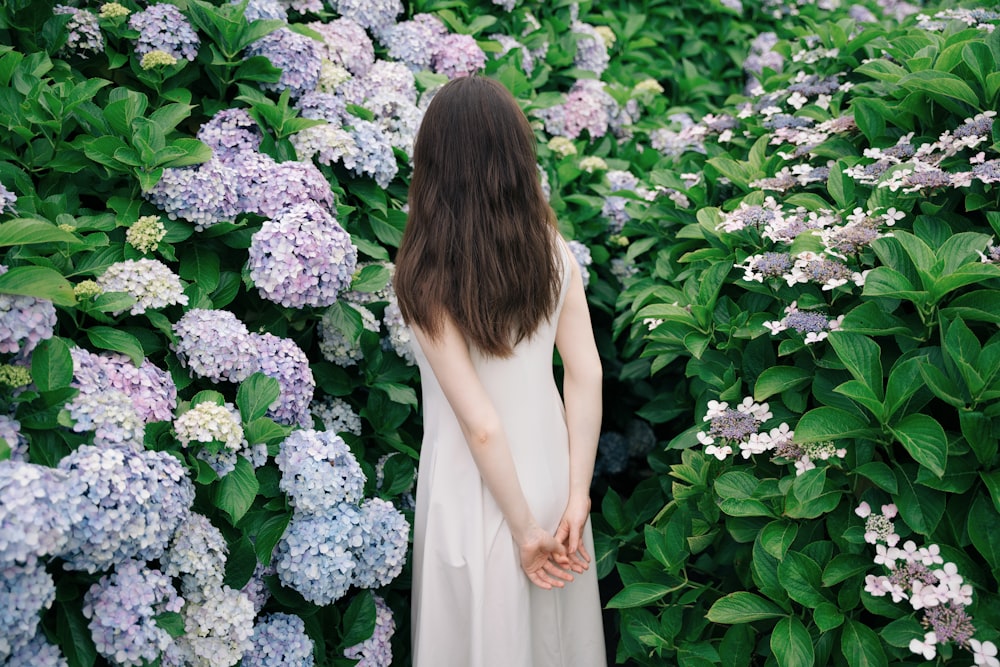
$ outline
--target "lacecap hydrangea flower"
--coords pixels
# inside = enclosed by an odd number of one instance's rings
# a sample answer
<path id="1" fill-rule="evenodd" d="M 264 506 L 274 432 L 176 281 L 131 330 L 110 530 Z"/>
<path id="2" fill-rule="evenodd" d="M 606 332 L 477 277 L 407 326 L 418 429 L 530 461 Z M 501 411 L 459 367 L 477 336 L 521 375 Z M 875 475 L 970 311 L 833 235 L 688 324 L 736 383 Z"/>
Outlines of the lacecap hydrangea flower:
<path id="1" fill-rule="evenodd" d="M 140 32 L 135 48 L 135 53 L 141 56 L 154 51 L 163 51 L 178 60 L 185 59 L 192 62 L 197 55 L 200 39 L 189 21 L 174 4 L 165 3 L 155 4 L 130 16 L 128 24 L 130 28 Z"/>
<path id="2" fill-rule="evenodd" d="M 172 327 L 177 337 L 174 349 L 180 362 L 194 374 L 216 381 L 241 382 L 258 369 L 258 363 L 248 329 L 233 313 L 223 310 L 192 309 L 184 314 Z"/>
<path id="3" fill-rule="evenodd" d="M 345 657 L 358 660 L 356 667 L 389 667 L 392 663 L 392 653 L 391 640 L 395 630 L 395 621 L 391 610 L 382 597 L 373 594 L 376 610 L 376 621 L 373 635 L 368 639 L 356 645 L 346 648 L 344 653 Z"/>
<path id="4" fill-rule="evenodd" d="M 288 494 L 291 503 L 298 511 L 324 513 L 343 503 L 356 503 L 362 499 L 366 477 L 353 453 L 341 437 L 329 431 L 302 430 L 293 432 L 283 440 L 275 460 L 282 474 L 279 487 Z"/>
<path id="5" fill-rule="evenodd" d="M 0 566 L 33 562 L 36 558 L 61 554 L 69 542 L 71 525 L 81 518 L 81 495 L 85 488 L 81 482 L 65 472 L 48 467 L 17 461 L 0 461 L 0 498 L 4 499 L 0 507 Z"/>
<path id="6" fill-rule="evenodd" d="M 310 366 L 308 357 L 292 339 L 265 334 L 251 334 L 251 338 L 256 348 L 261 373 L 279 381 L 280 393 L 278 401 L 268 409 L 267 415 L 280 424 L 307 427 L 312 424 L 310 406 L 316 385 Z"/>
<path id="7" fill-rule="evenodd" d="M 357 262 L 357 250 L 349 236 L 332 215 L 315 203 L 307 202 L 290 207 L 264 223 L 260 231 L 253 235 L 249 252 L 249 273 L 262 297 L 288 307 L 327 306 L 335 302 L 339 292 L 349 287 Z"/>
<path id="8" fill-rule="evenodd" d="M 179 460 L 169 453 L 126 448 L 83 445 L 60 461 L 58 467 L 86 485 L 80 507 L 81 517 L 72 523 L 69 545 L 64 555 L 66 568 L 94 572 L 106 569 L 127 558 L 152 559 L 162 555 L 174 530 L 187 515 L 194 498 L 194 488 Z"/>
<path id="9" fill-rule="evenodd" d="M 312 667 L 314 663 L 314 644 L 311 638 L 306 634 L 304 622 L 300 616 L 278 612 L 267 615 L 258 619 L 251 640 L 252 645 L 243 658 L 242 667 Z"/>
<path id="10" fill-rule="evenodd" d="M 252 43 L 246 50 L 247 57 L 262 56 L 268 59 L 273 66 L 282 70 L 279 80 L 275 82 L 262 82 L 258 84 L 264 89 L 279 92 L 287 89 L 294 98 L 315 89 L 319 79 L 321 54 L 318 43 L 313 39 L 286 28 L 281 28 Z"/>
<path id="11" fill-rule="evenodd" d="M 46 571 L 44 565 L 37 559 L 33 558 L 22 564 L 12 564 L 0 566 L 0 626 L 3 630 L 0 634 L 0 660 L 4 660 L 28 644 L 37 633 L 41 612 L 50 607 L 55 599 L 55 585 L 52 578 Z"/>
<path id="12" fill-rule="evenodd" d="M 57 15 L 64 15 L 68 14 L 72 17 L 66 25 L 67 35 L 67 41 L 61 49 L 68 53 L 84 56 L 104 52 L 104 43 L 97 16 L 89 11 L 63 5 L 56 5 L 53 9 L 53 13 Z"/>
<path id="13" fill-rule="evenodd" d="M 361 512 L 353 503 L 341 503 L 319 514 L 296 511 L 275 549 L 274 560 L 278 577 L 282 584 L 296 590 L 306 599 L 318 605 L 327 605 L 343 597 L 351 586 L 357 565 L 353 552 L 365 543 Z"/>
<path id="14" fill-rule="evenodd" d="M 170 545 L 160 560 L 160 566 L 165 574 L 181 579 L 181 590 L 187 600 L 199 599 L 204 595 L 204 591 L 215 589 L 223 585 L 228 549 L 226 541 L 221 532 L 203 515 L 193 512 L 177 527 L 172 537 Z"/>
<path id="15" fill-rule="evenodd" d="M 142 314 L 148 309 L 158 309 L 177 304 L 187 305 L 188 297 L 183 292 L 179 277 L 166 265 L 156 259 L 141 259 L 137 260 L 126 260 L 112 264 L 96 280 L 104 292 L 122 292 L 133 296 L 136 300 L 129 311 L 133 315 Z M 123 311 L 116 311 L 116 315 Z"/>
<path id="16" fill-rule="evenodd" d="M 369 498 L 361 505 L 362 523 L 364 538 L 363 544 L 355 552 L 357 567 L 354 573 L 354 585 L 364 588 L 373 588 L 387 585 L 400 574 L 405 560 L 410 526 L 404 515 L 390 502 L 379 498 Z"/>
<path id="17" fill-rule="evenodd" d="M 26 358 L 40 341 L 52 337 L 56 321 L 56 312 L 52 301 L 32 297 L 7 294 L 0 294 L 0 353 L 19 353 Z M 6 274 L 10 267 L 0 264 L 0 275 Z"/>
<path id="18" fill-rule="evenodd" d="M 116 564 L 113 573 L 105 575 L 88 590 L 84 597 L 83 614 L 89 621 L 88 626 L 98 652 L 113 664 L 123 666 L 135 666 L 144 665 L 156 660 L 173 641 L 171 635 L 157 624 L 156 615 L 165 612 L 180 612 L 184 601 L 175 591 L 171 579 L 159 570 L 147 568 L 137 560 L 125 560 Z"/>
<path id="19" fill-rule="evenodd" d="M 321 401 L 315 402 L 311 405 L 311 414 L 319 419 L 323 426 L 323 430 L 338 434 L 349 433 L 360 436 L 362 432 L 362 425 L 360 417 L 346 400 L 336 397 L 328 396 Z"/>

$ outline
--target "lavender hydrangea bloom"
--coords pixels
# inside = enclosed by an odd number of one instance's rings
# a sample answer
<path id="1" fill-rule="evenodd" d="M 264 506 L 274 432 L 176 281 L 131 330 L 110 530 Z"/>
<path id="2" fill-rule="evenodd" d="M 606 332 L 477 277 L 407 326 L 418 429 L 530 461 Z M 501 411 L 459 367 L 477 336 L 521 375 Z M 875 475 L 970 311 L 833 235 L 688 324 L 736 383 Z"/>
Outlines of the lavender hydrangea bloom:
<path id="1" fill-rule="evenodd" d="M 358 119 L 352 122 L 351 134 L 358 149 L 358 153 L 352 165 L 345 162 L 345 166 L 358 176 L 371 176 L 381 188 L 387 188 L 398 171 L 398 167 L 395 156 L 392 150 L 392 143 L 389 137 L 379 125 L 373 122 Z"/>
<path id="2" fill-rule="evenodd" d="M 4 663 L 4 667 L 68 667 L 68 663 L 58 646 L 49 643 L 42 632 L 37 632 L 34 637 L 21 647 L 9 655 Z M 0 657 L 4 653 L 0 651 Z"/>
<path id="3" fill-rule="evenodd" d="M 287 89 L 294 98 L 315 89 L 319 79 L 321 55 L 318 43 L 309 37 L 297 33 L 285 28 L 281 28 L 252 43 L 246 50 L 246 56 L 263 56 L 269 60 L 273 66 L 282 70 L 281 76 L 277 82 L 263 82 L 259 84 L 264 89 L 279 92 Z"/>
<path id="4" fill-rule="evenodd" d="M 589 267 L 593 262 L 590 250 L 585 244 L 575 240 L 569 240 L 567 244 L 572 254 L 579 265 L 580 270 L 583 281 L 584 287 L 588 286 L 590 278 Z"/>
<path id="5" fill-rule="evenodd" d="M 28 440 L 21 434 L 20 427 L 20 423 L 15 419 L 7 415 L 0 414 L 0 438 L 6 443 L 10 450 L 10 461 L 28 462 Z M 0 561 L 4 560 L 0 557 Z"/>
<path id="6" fill-rule="evenodd" d="M 120 445 L 134 448 L 143 438 L 144 424 L 132 404 L 131 400 L 125 393 L 115 389 L 106 389 L 102 391 L 80 392 L 65 406 L 74 423 L 73 432 L 95 431 L 93 445 Z"/>
<path id="7" fill-rule="evenodd" d="M 592 25 L 575 20 L 571 27 L 572 32 L 578 37 L 574 59 L 574 63 L 577 68 L 590 71 L 599 77 L 608 66 L 610 59 L 604 40 Z"/>
<path id="8" fill-rule="evenodd" d="M 304 622 L 301 617 L 284 613 L 273 613 L 263 617 L 256 623 L 251 641 L 252 646 L 245 655 L 242 662 L 242 667 L 312 667 L 314 660 L 313 654 L 314 644 L 311 638 L 306 634 Z"/>
<path id="9" fill-rule="evenodd" d="M 156 660 L 172 641 L 171 635 L 156 623 L 156 615 L 165 612 L 180 612 L 185 600 L 178 596 L 169 577 L 155 569 L 147 569 L 140 561 L 125 560 L 116 564 L 114 572 L 104 576 L 88 590 L 84 597 L 83 615 L 90 620 L 88 626 L 98 652 L 115 665 L 138 666 Z"/>
<path id="10" fill-rule="evenodd" d="M 27 296 L 0 294 L 0 352 L 9 353 L 20 353 L 26 358 L 40 341 L 52 337 L 56 321 L 55 307 L 51 301 Z M 0 275 L 6 274 L 10 267 L 0 264 Z"/>
<path id="11" fill-rule="evenodd" d="M 356 164 L 359 156 L 359 152 L 352 133 L 329 123 L 303 129 L 289 138 L 295 149 L 297 157 L 301 160 L 309 160 L 314 159 L 321 164 L 332 165 L 337 163 L 350 164 Z"/>
<path id="12" fill-rule="evenodd" d="M 192 62 L 197 56 L 200 39 L 190 23 L 177 7 L 165 2 L 149 6 L 146 10 L 132 14 L 129 19 L 129 27 L 140 32 L 135 51 L 137 55 L 142 56 L 154 51 L 163 51 L 178 60 L 185 59 Z"/>
<path id="13" fill-rule="evenodd" d="M 356 562 L 352 551 L 364 543 L 361 512 L 354 504 L 342 503 L 320 514 L 305 512 L 296 512 L 277 545 L 274 557 L 279 580 L 285 585 L 297 591 L 306 599 L 318 605 L 330 604 L 344 596 L 351 585 Z"/>
<path id="14" fill-rule="evenodd" d="M 361 419 L 348 402 L 340 398 L 327 396 L 322 402 L 316 402 L 311 405 L 311 413 L 322 422 L 324 430 L 334 433 L 351 433 L 357 436 L 361 436 L 362 430 Z"/>
<path id="15" fill-rule="evenodd" d="M 424 113 L 414 104 L 402 97 L 392 92 L 379 92 L 366 101 L 365 106 L 375 114 L 376 122 L 386 135 L 391 146 L 402 150 L 411 158 L 416 134 Z"/>
<path id="16" fill-rule="evenodd" d="M 245 10 L 244 15 L 247 21 L 252 22 L 258 20 L 278 20 L 287 21 L 288 17 L 287 9 L 277 0 L 249 0 Z M 231 4 L 239 4 L 239 0 L 229 0 Z"/>
<path id="17" fill-rule="evenodd" d="M 521 49 L 521 66 L 523 71 L 529 74 L 533 71 L 535 63 L 535 59 L 530 50 L 518 40 L 510 36 L 498 33 L 487 36 L 492 40 L 499 42 L 502 48 L 501 52 L 496 56 L 499 57 L 505 55 L 511 51 L 517 49 Z"/>
<path id="18" fill-rule="evenodd" d="M 357 251 L 348 234 L 327 211 L 314 202 L 307 202 L 290 207 L 264 223 L 260 231 L 253 235 L 249 252 L 249 273 L 261 296 L 286 307 L 327 306 L 335 302 L 339 292 L 349 287 L 357 262 Z"/>
<path id="19" fill-rule="evenodd" d="M 4 565 L 0 571 L 0 627 L 4 628 L 0 636 L 0 660 L 5 660 L 14 652 L 18 651 L 28 644 L 36 634 L 41 612 L 51 606 L 55 598 L 55 586 L 51 577 L 37 559 L 33 559 L 22 565 Z"/>
<path id="20" fill-rule="evenodd" d="M 193 223 L 198 232 L 219 222 L 232 221 L 243 209 L 240 200 L 240 187 L 248 179 L 236 169 L 219 159 L 215 158 L 196 166 L 165 169 L 159 181 L 142 195 L 154 205 L 166 212 L 171 220 L 181 218 Z"/>
<path id="21" fill-rule="evenodd" d="M 124 354 L 114 353 L 95 354 L 81 348 L 71 348 L 74 367 L 74 380 L 72 386 L 80 389 L 82 393 L 102 392 L 112 389 L 120 391 L 127 395 L 135 411 L 143 423 L 171 420 L 177 401 L 177 389 L 169 373 L 159 368 L 146 358 L 138 368 Z"/>
<path id="22" fill-rule="evenodd" d="M 3 183 L 0 183 L 0 215 L 7 213 L 16 213 L 16 206 L 17 196 L 3 185 Z"/>
<path id="23" fill-rule="evenodd" d="M 224 161 L 232 158 L 245 151 L 256 151 L 259 147 L 263 136 L 260 127 L 245 109 L 233 108 L 221 110 L 199 128 L 197 138 L 211 148 L 215 157 Z"/>
<path id="24" fill-rule="evenodd" d="M 69 546 L 64 556 L 67 569 L 94 572 L 105 569 L 127 558 L 152 559 L 162 555 L 174 530 L 187 515 L 194 498 L 194 488 L 179 460 L 170 453 L 84 445 L 59 462 L 59 469 L 66 471 L 86 485 L 80 508 L 82 516 L 72 524 Z"/>
<path id="25" fill-rule="evenodd" d="M 297 511 L 323 513 L 343 503 L 357 502 L 362 498 L 366 478 L 356 458 L 340 436 L 328 431 L 303 430 L 293 432 L 282 442 L 275 460 L 283 475 L 278 486 L 289 495 L 291 503 Z"/>
<path id="26" fill-rule="evenodd" d="M 344 653 L 345 657 L 360 660 L 355 667 L 389 667 L 392 663 L 392 651 L 391 640 L 395 630 L 395 624 L 392 612 L 382 597 L 373 594 L 376 610 L 376 622 L 373 634 L 370 638 L 359 644 L 347 648 Z"/>
<path id="27" fill-rule="evenodd" d="M 67 35 L 67 40 L 62 50 L 69 53 L 80 55 L 85 55 L 101 53 L 104 49 L 104 43 L 97 16 L 88 11 L 62 5 L 56 5 L 53 9 L 53 13 L 59 15 L 71 15 L 72 17 L 66 25 Z"/>
<path id="28" fill-rule="evenodd" d="M 354 104 L 365 104 L 368 99 L 379 95 L 398 98 L 414 104 L 417 98 L 416 82 L 414 74 L 404 63 L 386 60 L 377 60 L 365 76 L 361 77 L 356 77 L 346 82 L 336 92 L 343 97 L 346 102 Z"/>
<path id="29" fill-rule="evenodd" d="M 194 309 L 184 314 L 172 328 L 177 337 L 175 351 L 180 362 L 193 373 L 217 382 L 222 381 L 241 382 L 258 369 L 258 365 L 249 332 L 244 324 L 230 311 Z"/>
<path id="30" fill-rule="evenodd" d="M 0 565 L 6 566 L 16 563 L 28 563 L 39 557 L 61 554 L 69 542 L 71 525 L 81 518 L 81 495 L 85 488 L 81 483 L 63 471 L 23 462 L 6 460 L 0 462 L 0 498 L 4 499 L 0 507 Z"/>
<path id="31" fill-rule="evenodd" d="M 336 11 L 343 17 L 350 19 L 369 31 L 382 41 L 389 28 L 395 24 L 397 16 L 403 12 L 403 6 L 401 0 L 332 0 L 331 3 Z"/>
<path id="32" fill-rule="evenodd" d="M 401 572 L 405 559 L 410 525 L 402 513 L 394 507 L 392 503 L 378 498 L 370 498 L 363 503 L 361 507 L 364 542 L 360 549 L 356 550 L 357 567 L 354 573 L 354 584 L 363 588 L 373 588 L 387 585 Z"/>
<path id="33" fill-rule="evenodd" d="M 332 310 L 327 310 L 323 315 L 318 327 L 320 352 L 327 360 L 341 367 L 355 366 L 364 357 L 360 342 L 360 338 L 350 338 L 341 330 L 337 326 L 336 313 Z M 373 313 L 367 307 L 360 305 L 351 306 L 360 313 L 363 330 L 379 332 L 379 324 Z"/>
<path id="34" fill-rule="evenodd" d="M 383 320 L 387 330 L 389 347 L 409 365 L 413 366 L 416 362 L 413 351 L 413 337 L 412 332 L 403 319 L 401 311 L 394 297 L 385 308 Z"/>
<path id="35" fill-rule="evenodd" d="M 256 613 L 260 613 L 264 606 L 270 598 L 270 591 L 264 578 L 275 574 L 276 570 L 273 562 L 266 566 L 258 562 L 250 579 L 242 589 L 242 593 L 250 599 L 254 607 Z"/>
<path id="36" fill-rule="evenodd" d="M 266 333 L 261 335 L 251 334 L 251 339 L 256 347 L 261 373 L 278 380 L 280 388 L 280 395 L 276 404 L 271 406 L 267 414 L 279 423 L 287 425 L 299 425 L 305 428 L 313 424 L 309 408 L 315 388 L 315 381 L 306 355 L 292 339 L 277 337 Z"/>
<path id="37" fill-rule="evenodd" d="M 223 582 L 228 551 L 227 543 L 220 530 L 212 525 L 208 518 L 192 511 L 178 527 L 173 536 L 169 547 L 161 558 L 160 563 L 163 572 L 168 575 L 181 578 L 182 592 L 187 599 L 200 599 L 206 591 L 221 587 Z"/>
<path id="38" fill-rule="evenodd" d="M 608 231 L 613 234 L 618 233 L 631 218 L 625 207 L 629 200 L 621 196 L 609 195 L 605 199 L 602 209 L 602 214 L 609 222 Z M 639 179 L 629 172 L 620 170 L 609 170 L 606 175 L 612 192 L 624 190 L 635 191 L 639 188 Z"/>
<path id="39" fill-rule="evenodd" d="M 157 309 L 176 304 L 187 305 L 189 299 L 183 292 L 179 277 L 164 264 L 156 259 L 140 259 L 138 260 L 126 260 L 112 264 L 97 278 L 97 282 L 104 292 L 122 292 L 128 294 L 136 299 L 129 312 L 134 315 L 141 314 L 148 309 Z M 116 315 L 123 311 L 115 311 Z"/>
<path id="40" fill-rule="evenodd" d="M 435 43 L 431 63 L 434 73 L 442 74 L 452 79 L 471 75 L 481 70 L 485 65 L 486 58 L 484 53 L 472 36 L 461 34 L 448 34 L 441 38 Z"/>
<path id="41" fill-rule="evenodd" d="M 352 19 L 342 17 L 328 23 L 316 22 L 308 24 L 310 28 L 323 36 L 323 43 L 320 49 L 323 56 L 333 63 L 341 66 L 356 77 L 364 76 L 375 62 L 375 57 L 373 43 L 363 27 Z"/>
<path id="42" fill-rule="evenodd" d="M 247 177 L 241 192 L 246 210 L 267 217 L 274 217 L 286 211 L 289 207 L 305 203 L 316 203 L 326 209 L 332 209 L 334 201 L 329 183 L 318 169 L 310 162 L 290 161 L 276 164 L 268 155 L 256 153 L 244 153 L 233 162 L 238 170 Z"/>
<path id="43" fill-rule="evenodd" d="M 401 22 L 392 27 L 387 34 L 388 56 L 394 60 L 402 62 L 413 71 L 428 70 L 431 66 L 432 57 L 437 41 L 447 34 L 447 30 L 443 23 L 435 15 L 426 13 L 418 13 L 410 20 Z"/>
<path id="44" fill-rule="evenodd" d="M 339 126 L 344 119 L 346 102 L 343 98 L 338 95 L 322 92 L 311 92 L 305 94 L 295 102 L 295 106 L 303 118 L 318 120 L 324 120 L 335 126 Z"/>
<path id="45" fill-rule="evenodd" d="M 549 134 L 565 136 L 570 139 L 576 139 L 585 129 L 592 140 L 607 134 L 613 113 L 617 111 L 617 104 L 614 99 L 604 88 L 604 84 L 600 81 L 589 79 L 580 79 L 573 85 L 564 104 L 535 112 L 544 120 L 546 130 Z"/>

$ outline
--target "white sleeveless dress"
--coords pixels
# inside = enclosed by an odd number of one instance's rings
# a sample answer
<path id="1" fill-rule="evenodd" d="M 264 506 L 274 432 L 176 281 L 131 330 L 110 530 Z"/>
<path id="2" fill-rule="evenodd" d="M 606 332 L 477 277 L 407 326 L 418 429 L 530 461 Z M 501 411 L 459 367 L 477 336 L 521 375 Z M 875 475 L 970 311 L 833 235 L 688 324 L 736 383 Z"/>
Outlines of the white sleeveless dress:
<path id="1" fill-rule="evenodd" d="M 544 590 L 532 585 L 520 567 L 517 549 L 502 513 L 481 478 L 457 420 L 417 342 L 413 344 L 422 379 L 424 433 L 418 475 L 414 535 L 412 602 L 413 667 L 606 667 L 606 658 L 595 564 L 562 589 Z M 521 485 L 536 519 L 543 528 L 554 533 L 567 503 L 569 483 L 569 449 L 564 407 L 553 377 L 552 360 L 556 328 L 571 277 L 569 249 L 560 241 L 563 274 L 562 287 L 555 312 L 530 339 L 520 342 L 509 359 L 485 358 L 472 349 L 473 363 L 500 416 L 505 429 Z M 586 549 L 594 557 L 592 533 L 589 520 L 585 532 Z"/>

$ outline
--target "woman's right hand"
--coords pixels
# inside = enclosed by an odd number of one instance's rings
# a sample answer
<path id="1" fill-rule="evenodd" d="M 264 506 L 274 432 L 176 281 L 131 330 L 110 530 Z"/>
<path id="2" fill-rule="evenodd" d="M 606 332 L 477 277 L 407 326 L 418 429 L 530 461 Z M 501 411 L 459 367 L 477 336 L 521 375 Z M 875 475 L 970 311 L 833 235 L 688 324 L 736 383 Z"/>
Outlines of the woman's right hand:
<path id="1" fill-rule="evenodd" d="M 556 532 L 556 538 L 565 548 L 565 562 L 567 567 L 578 573 L 585 571 L 588 567 L 591 559 L 584 544 L 583 537 L 584 528 L 589 517 L 591 505 L 589 495 L 577 495 L 570 498 Z"/>
<path id="2" fill-rule="evenodd" d="M 573 581 L 573 575 L 557 565 L 556 559 L 566 561 L 566 549 L 557 539 L 540 528 L 533 528 L 518 543 L 520 560 L 522 569 L 534 585 L 547 590 L 556 587 L 563 587 L 567 581 Z"/>

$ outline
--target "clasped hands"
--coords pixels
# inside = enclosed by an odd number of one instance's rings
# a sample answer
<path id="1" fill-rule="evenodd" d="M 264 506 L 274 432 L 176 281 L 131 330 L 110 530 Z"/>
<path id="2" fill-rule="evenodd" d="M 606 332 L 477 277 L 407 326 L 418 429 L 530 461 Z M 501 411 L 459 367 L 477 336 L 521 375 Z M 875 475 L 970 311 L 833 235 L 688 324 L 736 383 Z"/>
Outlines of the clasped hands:
<path id="1" fill-rule="evenodd" d="M 584 499 L 571 499 L 553 536 L 537 526 L 530 529 L 525 537 L 518 544 L 522 569 L 534 585 L 544 589 L 560 588 L 573 579 L 573 573 L 581 573 L 588 569 L 591 558 L 583 542 L 583 529 L 589 516 L 590 502 L 589 497 Z"/>

